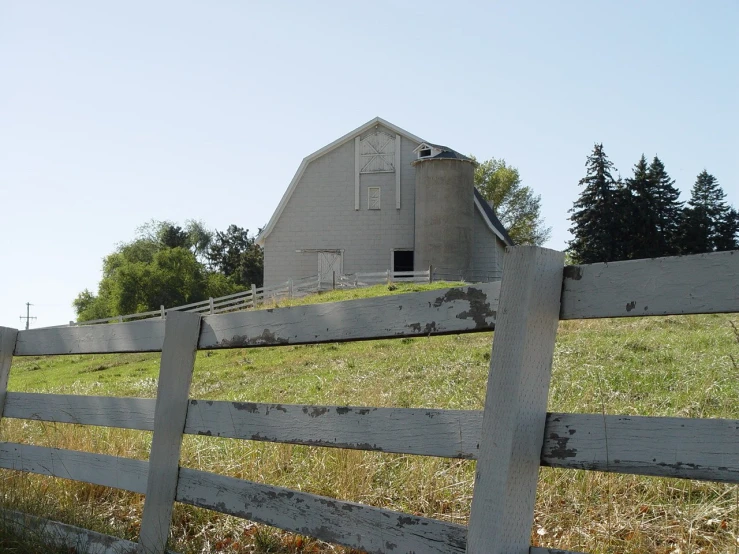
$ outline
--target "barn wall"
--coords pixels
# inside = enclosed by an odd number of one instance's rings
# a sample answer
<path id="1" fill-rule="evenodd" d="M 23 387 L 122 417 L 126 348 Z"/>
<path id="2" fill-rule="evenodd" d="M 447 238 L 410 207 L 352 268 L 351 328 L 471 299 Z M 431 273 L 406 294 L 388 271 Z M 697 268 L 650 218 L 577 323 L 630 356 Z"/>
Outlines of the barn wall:
<path id="1" fill-rule="evenodd" d="M 501 278 L 503 270 L 503 264 L 504 258 L 506 251 L 507 246 L 503 241 L 496 237 L 495 243 L 496 249 L 496 264 L 498 275 L 496 276 L 496 280 Z"/>
<path id="2" fill-rule="evenodd" d="M 410 164 L 415 157 L 412 151 L 418 144 L 401 137 L 401 210 L 395 208 L 395 173 L 364 174 L 360 176 L 360 210 L 354 211 L 355 182 L 354 177 L 354 140 L 350 141 L 319 158 L 310 162 L 270 235 L 265 240 L 265 285 L 269 286 L 294 278 L 308 277 L 317 273 L 317 252 L 299 253 L 295 250 L 344 250 L 343 266 L 345 273 L 387 270 L 389 266 L 391 248 L 414 248 L 414 217 L 415 171 Z M 381 210 L 368 210 L 367 188 L 378 185 L 381 189 Z"/>

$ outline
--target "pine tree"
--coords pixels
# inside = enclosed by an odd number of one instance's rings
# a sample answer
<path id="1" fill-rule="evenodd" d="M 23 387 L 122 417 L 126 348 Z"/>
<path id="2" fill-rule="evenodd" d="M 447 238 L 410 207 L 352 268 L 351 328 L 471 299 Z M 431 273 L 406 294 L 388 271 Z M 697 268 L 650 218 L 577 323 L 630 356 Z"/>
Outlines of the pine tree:
<path id="1" fill-rule="evenodd" d="M 739 213 L 733 208 L 729 208 L 717 227 L 718 233 L 716 244 L 716 250 L 721 251 L 739 249 Z"/>
<path id="2" fill-rule="evenodd" d="M 667 173 L 664 165 L 656 155 L 649 167 L 648 174 L 654 192 L 657 244 L 656 256 L 667 256 L 679 254 L 680 248 L 680 240 L 679 231 L 682 219 L 683 202 L 679 201 L 680 191 L 674 187 L 674 181 Z"/>
<path id="3" fill-rule="evenodd" d="M 624 256 L 621 211 L 623 207 L 623 189 L 620 182 L 613 177 L 612 173 L 615 169 L 612 162 L 608 159 L 601 144 L 595 144 L 593 151 L 586 161 L 587 175 L 578 183 L 585 187 L 570 211 L 573 225 L 570 229 L 574 236 L 573 240 L 569 241 L 568 251 L 577 263 L 589 263 L 610 261 L 620 259 Z"/>
<path id="4" fill-rule="evenodd" d="M 678 200 L 680 192 L 674 187 L 674 181 L 669 177 L 661 160 L 656 155 L 649 166 L 643 154 L 634 167 L 634 176 L 626 180 L 622 214 L 625 219 L 624 229 L 629 233 L 624 243 L 626 258 L 634 259 L 667 256 L 679 253 L 679 227 L 682 216 L 682 203 Z"/>
<path id="5" fill-rule="evenodd" d="M 691 197 L 687 206 L 683 211 L 683 219 L 681 231 L 681 247 L 683 253 L 698 253 L 711 252 L 728 242 L 721 236 L 730 231 L 735 222 L 731 221 L 730 209 L 725 202 L 725 194 L 719 185 L 715 177 L 705 170 L 699 174 L 691 192 Z"/>
<path id="6" fill-rule="evenodd" d="M 657 220 L 654 184 L 649 173 L 649 168 L 644 154 L 633 168 L 634 176 L 625 180 L 625 188 L 622 198 L 622 207 L 621 214 L 625 222 L 628 233 L 623 243 L 625 257 L 632 259 L 655 257 L 659 255 L 658 251 Z"/>

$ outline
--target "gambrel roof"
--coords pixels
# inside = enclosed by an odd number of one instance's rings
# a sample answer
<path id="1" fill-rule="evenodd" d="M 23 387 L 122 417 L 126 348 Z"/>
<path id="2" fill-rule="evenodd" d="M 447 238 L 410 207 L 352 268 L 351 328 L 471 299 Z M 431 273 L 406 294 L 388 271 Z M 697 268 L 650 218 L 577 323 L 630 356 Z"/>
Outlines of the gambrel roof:
<path id="1" fill-rule="evenodd" d="M 263 247 L 266 238 L 271 233 L 290 199 L 296 187 L 310 162 L 323 156 L 376 126 L 380 125 L 413 142 L 421 144 L 432 144 L 379 117 L 375 118 L 304 158 L 271 218 L 268 223 L 256 239 L 256 243 Z M 475 204 L 490 230 L 507 245 L 512 245 L 513 243 L 507 233 L 489 205 L 481 196 L 477 199 L 479 194 L 475 188 Z M 446 147 L 441 147 L 433 145 L 450 152 L 456 152 Z M 458 155 L 465 159 L 469 159 L 460 154 Z"/>

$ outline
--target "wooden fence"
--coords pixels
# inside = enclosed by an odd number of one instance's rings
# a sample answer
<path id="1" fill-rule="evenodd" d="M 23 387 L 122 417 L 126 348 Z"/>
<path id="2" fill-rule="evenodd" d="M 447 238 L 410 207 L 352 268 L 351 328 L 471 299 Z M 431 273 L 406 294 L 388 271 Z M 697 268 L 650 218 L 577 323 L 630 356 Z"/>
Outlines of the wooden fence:
<path id="1" fill-rule="evenodd" d="M 146 494 L 138 544 L 15 513 L 6 517 L 73 539 L 82 536 L 94 552 L 165 552 L 174 501 L 222 512 L 372 553 L 445 553 L 506 554 L 560 552 L 543 548 L 529 548 L 539 465 L 555 467 L 739 483 L 739 420 L 609 416 L 598 414 L 547 413 L 547 399 L 558 320 L 739 311 L 739 252 L 565 267 L 563 254 L 535 247 L 517 247 L 507 253 L 502 282 L 361 300 L 208 316 L 172 311 L 167 319 L 80 328 L 64 327 L 20 331 L 0 327 L 0 414 L 5 417 L 154 431 L 149 461 L 11 443 L 0 443 L 0 467 L 88 482 Z M 196 350 L 272 346 L 489 331 L 495 328 L 484 411 L 282 405 L 189 399 L 188 393 Z M 298 444 L 478 460 L 469 527 L 177 466 L 183 433 Z M 5 392 L 13 356 L 132 352 L 162 351 L 157 400 Z"/>

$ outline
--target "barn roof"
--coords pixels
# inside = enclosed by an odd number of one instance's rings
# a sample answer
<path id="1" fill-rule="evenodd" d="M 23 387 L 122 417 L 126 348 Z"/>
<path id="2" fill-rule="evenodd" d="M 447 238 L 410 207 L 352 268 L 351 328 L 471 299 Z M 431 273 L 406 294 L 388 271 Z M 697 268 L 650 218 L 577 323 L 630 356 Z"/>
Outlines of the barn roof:
<path id="1" fill-rule="evenodd" d="M 446 146 L 436 144 L 428 142 L 424 142 L 415 149 L 414 148 L 414 153 L 419 153 L 422 149 L 433 148 L 440 151 L 437 155 L 420 158 L 415 161 L 421 161 L 431 159 L 456 159 L 466 161 L 474 162 L 474 160 Z"/>
<path id="2" fill-rule="evenodd" d="M 499 238 L 509 246 L 514 246 L 514 243 L 503 225 L 497 217 L 492 207 L 482 195 L 476 187 L 474 189 L 475 203 L 491 229 Z"/>

